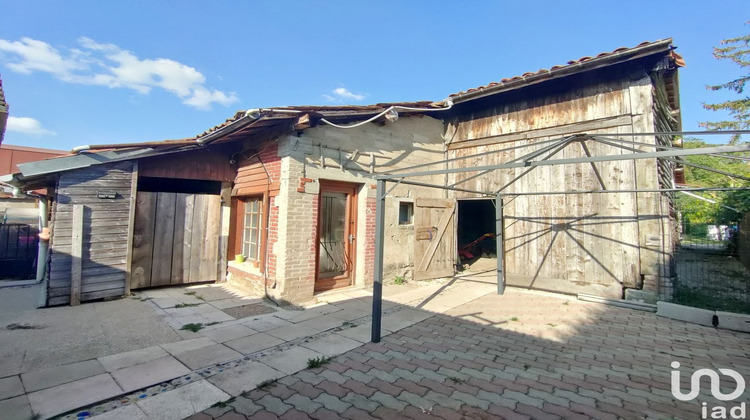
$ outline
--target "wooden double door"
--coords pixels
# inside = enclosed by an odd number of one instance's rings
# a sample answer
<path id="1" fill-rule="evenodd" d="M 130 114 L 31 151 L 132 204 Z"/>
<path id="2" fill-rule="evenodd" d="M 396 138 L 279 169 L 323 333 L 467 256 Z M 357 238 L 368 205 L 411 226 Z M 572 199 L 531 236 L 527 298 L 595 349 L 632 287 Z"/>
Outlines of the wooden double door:
<path id="1" fill-rule="evenodd" d="M 220 195 L 208 194 L 195 194 L 168 192 L 154 192 L 138 191 L 136 199 L 136 209 L 133 241 L 130 289 L 135 289 L 171 285 L 215 281 L 219 278 L 219 246 L 221 211 Z"/>

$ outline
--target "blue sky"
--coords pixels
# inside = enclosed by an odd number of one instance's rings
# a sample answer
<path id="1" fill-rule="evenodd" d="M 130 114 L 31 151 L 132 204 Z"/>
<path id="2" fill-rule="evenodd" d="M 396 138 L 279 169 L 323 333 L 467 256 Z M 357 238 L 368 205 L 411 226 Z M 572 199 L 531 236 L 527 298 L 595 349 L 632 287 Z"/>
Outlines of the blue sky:
<path id="1" fill-rule="evenodd" d="M 508 77 L 645 41 L 671 37 L 688 64 L 680 73 L 684 130 L 699 130 L 698 122 L 722 117 L 701 108 L 701 102 L 717 102 L 733 96 L 705 90 L 705 85 L 724 82 L 742 73 L 734 64 L 716 61 L 710 54 L 720 40 L 750 32 L 750 4 L 746 1 L 546 1 L 527 2 L 387 1 L 294 2 L 288 1 L 168 1 L 146 0 L 120 1 L 80 0 L 67 2 L 0 0 L 0 71 L 12 119 L 3 143 L 68 150 L 77 145 L 148 141 L 191 137 L 221 122 L 241 109 L 290 105 L 364 104 L 382 102 L 443 99 L 452 93 Z"/>

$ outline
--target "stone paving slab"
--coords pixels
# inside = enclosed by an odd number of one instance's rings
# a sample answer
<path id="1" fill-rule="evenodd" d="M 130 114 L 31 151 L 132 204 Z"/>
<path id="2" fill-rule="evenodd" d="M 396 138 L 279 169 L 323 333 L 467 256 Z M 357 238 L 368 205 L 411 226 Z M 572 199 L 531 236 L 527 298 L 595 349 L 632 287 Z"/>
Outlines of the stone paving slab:
<path id="1" fill-rule="evenodd" d="M 282 312 L 275 316 L 285 319 L 293 323 L 298 323 L 338 312 L 343 309 L 337 306 L 325 303 L 311 308 L 306 309 L 303 311 L 292 311 Z"/>
<path id="2" fill-rule="evenodd" d="M 24 388 L 21 381 L 19 376 L 12 376 L 0 379 L 0 400 L 2 400 L 14 397 L 21 395 L 25 393 Z"/>
<path id="3" fill-rule="evenodd" d="M 113 397 L 122 393 L 123 391 L 109 374 L 106 373 L 71 382 L 27 394 L 33 412 L 44 418 L 63 413 L 76 408 L 85 406 L 92 403 Z"/>
<path id="4" fill-rule="evenodd" d="M 23 395 L 3 400 L 0 400 L 0 413 L 4 419 L 16 419 L 23 420 L 32 419 L 33 413 L 28 399 L 26 395 Z"/>
<path id="5" fill-rule="evenodd" d="M 212 339 L 218 343 L 222 343 L 228 341 L 252 335 L 257 333 L 257 331 L 242 325 L 232 325 L 228 326 L 202 330 L 203 335 Z"/>
<path id="6" fill-rule="evenodd" d="M 90 417 L 91 419 L 102 420 L 149 420 L 149 417 L 141 410 L 139 406 L 135 404 L 131 404 L 96 416 Z"/>
<path id="7" fill-rule="evenodd" d="M 177 359 L 188 367 L 193 370 L 219 363 L 242 357 L 242 354 L 222 344 L 215 344 L 209 346 L 183 352 L 174 355 Z"/>
<path id="8" fill-rule="evenodd" d="M 105 368 L 96 360 L 85 361 L 29 372 L 20 376 L 27 392 L 32 392 L 89 377 L 97 375 L 105 372 Z"/>
<path id="9" fill-rule="evenodd" d="M 349 338 L 338 333 L 334 333 L 324 337 L 308 342 L 302 344 L 302 346 L 309 349 L 329 357 L 339 355 L 362 345 L 362 343 L 353 339 Z"/>
<path id="10" fill-rule="evenodd" d="M 309 359 L 325 357 L 321 353 L 302 347 L 293 347 L 281 353 L 276 354 L 259 359 L 259 361 L 277 370 L 287 373 L 295 373 L 307 367 L 307 362 Z"/>
<path id="11" fill-rule="evenodd" d="M 339 332 L 339 334 L 345 337 L 350 338 L 357 341 L 361 343 L 366 343 L 371 341 L 371 323 L 366 323 L 352 328 L 346 328 Z M 389 331 L 383 328 L 383 333 L 389 333 Z"/>
<path id="12" fill-rule="evenodd" d="M 162 394 L 137 402 L 138 407 L 145 413 L 148 418 L 164 420 L 179 420 L 206 409 L 217 402 L 228 400 L 230 396 L 205 380 L 201 380 Z"/>
<path id="13" fill-rule="evenodd" d="M 217 344 L 216 342 L 207 337 L 199 336 L 192 339 L 165 344 L 161 345 L 164 350 L 173 355 L 178 355 L 190 351 L 210 346 Z"/>
<path id="14" fill-rule="evenodd" d="M 266 331 L 266 333 L 282 340 L 287 341 L 295 340 L 299 338 L 306 337 L 321 331 L 324 330 L 318 326 L 314 325 L 291 324 L 279 328 Z"/>
<path id="15" fill-rule="evenodd" d="M 144 363 L 127 367 L 110 373 L 120 386 L 124 392 L 134 391 L 149 386 L 170 380 L 183 375 L 189 374 L 192 371 L 172 356 L 167 356 Z"/>
<path id="16" fill-rule="evenodd" d="M 236 319 L 224 312 L 217 310 L 216 312 L 212 312 L 201 314 L 204 319 L 205 319 L 204 324 L 207 324 L 217 322 L 221 322 L 232 321 Z"/>
<path id="17" fill-rule="evenodd" d="M 286 373 L 281 372 L 263 363 L 257 362 L 253 362 L 230 369 L 208 378 L 208 381 L 222 390 L 232 396 L 237 396 L 245 392 L 253 389 L 265 381 L 272 380 L 286 376 Z"/>
<path id="18" fill-rule="evenodd" d="M 239 306 L 246 304 L 233 298 L 214 300 L 210 302 L 210 305 L 218 309 L 224 309 Z"/>
<path id="19" fill-rule="evenodd" d="M 165 350 L 158 346 L 153 346 L 145 348 L 98 358 L 99 363 L 109 372 L 148 362 L 167 356 L 169 355 Z"/>
<path id="20" fill-rule="evenodd" d="M 382 325 L 386 330 L 393 331 L 397 331 L 401 329 L 412 325 L 416 323 L 433 316 L 433 313 L 414 309 L 404 309 L 382 317 Z"/>
<path id="21" fill-rule="evenodd" d="M 336 318 L 342 321 L 350 321 L 371 315 L 371 310 L 362 310 L 353 308 L 349 308 L 329 314 L 330 317 Z"/>
<path id="22" fill-rule="evenodd" d="M 284 343 L 285 341 L 276 337 L 263 333 L 258 333 L 253 335 L 222 343 L 236 351 L 237 351 L 246 355 L 254 353 Z"/>

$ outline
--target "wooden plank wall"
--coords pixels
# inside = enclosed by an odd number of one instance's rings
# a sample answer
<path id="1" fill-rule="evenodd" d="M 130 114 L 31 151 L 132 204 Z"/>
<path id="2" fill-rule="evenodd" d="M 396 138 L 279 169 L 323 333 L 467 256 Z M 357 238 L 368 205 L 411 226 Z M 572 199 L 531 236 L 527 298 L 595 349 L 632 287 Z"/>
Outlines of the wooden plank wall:
<path id="1" fill-rule="evenodd" d="M 241 196 L 259 194 L 263 194 L 267 189 L 274 195 L 278 194 L 279 186 L 279 179 L 269 181 L 269 177 L 260 160 L 253 158 L 252 160 L 241 162 L 239 166 L 232 190 L 232 196 Z"/>
<path id="2" fill-rule="evenodd" d="M 120 296 L 125 293 L 128 220 L 130 205 L 131 184 L 133 164 L 129 162 L 115 164 L 103 165 L 67 172 L 60 175 L 57 186 L 53 217 L 48 292 L 48 305 L 70 304 L 70 294 L 72 259 L 73 206 L 77 204 L 84 205 L 81 294 L 81 302 L 108 297 Z M 97 191 L 111 191 L 117 194 L 115 199 L 97 199 Z"/>
<path id="3" fill-rule="evenodd" d="M 219 195 L 139 191 L 137 195 L 137 205 L 134 232 L 131 289 L 201 282 L 216 281 L 219 276 L 218 264 L 220 259 L 219 248 L 221 202 Z"/>
<path id="4" fill-rule="evenodd" d="M 457 219 L 455 215 L 456 202 L 452 199 L 434 199 L 418 197 L 415 201 L 414 212 L 415 234 L 414 255 L 415 266 L 413 275 L 415 280 L 431 279 L 443 277 L 450 277 L 454 274 L 455 256 L 457 247 L 455 231 Z"/>
<path id="5" fill-rule="evenodd" d="M 660 219 L 664 217 L 654 199 L 658 194 L 610 194 L 526 196 L 505 200 L 505 266 L 508 284 L 567 292 L 583 292 L 620 298 L 622 287 L 640 287 L 642 274 L 650 274 L 657 255 L 663 251 L 652 239 L 659 234 Z M 576 133 L 622 133 L 634 131 L 654 131 L 651 109 L 651 85 L 648 76 L 638 80 L 623 80 L 593 85 L 585 89 L 536 100 L 506 104 L 488 112 L 453 122 L 447 129 L 446 138 L 455 139 L 449 146 L 449 159 L 525 144 L 529 147 L 451 163 L 453 167 L 491 165 L 506 162 L 538 149 L 537 142 Z M 537 167 L 514 182 L 516 178 L 527 172 L 528 168 L 498 171 L 464 182 L 461 187 L 483 191 L 495 191 L 508 184 L 504 192 L 528 192 L 590 190 L 601 189 L 600 182 L 590 163 L 573 165 Z M 658 188 L 658 177 L 655 160 L 596 162 L 597 168 L 607 189 Z M 591 155 L 631 153 L 602 143 L 586 142 Z M 580 143 L 574 143 L 555 154 L 551 159 L 584 157 L 586 153 Z M 449 183 L 472 177 L 473 172 L 449 175 Z M 636 141 L 654 143 L 654 137 L 636 137 Z M 473 196 L 465 193 L 456 193 L 457 198 Z M 641 231 L 645 225 L 650 229 L 648 233 Z M 643 259 L 647 246 L 649 255 Z"/>
<path id="6" fill-rule="evenodd" d="M 205 180 L 225 182 L 230 182 L 234 179 L 235 171 L 229 163 L 229 157 L 222 153 L 201 150 L 194 152 L 188 152 L 171 154 L 166 157 L 162 156 L 139 160 L 139 176 L 148 177 Z M 168 159 L 169 164 L 165 164 Z"/>

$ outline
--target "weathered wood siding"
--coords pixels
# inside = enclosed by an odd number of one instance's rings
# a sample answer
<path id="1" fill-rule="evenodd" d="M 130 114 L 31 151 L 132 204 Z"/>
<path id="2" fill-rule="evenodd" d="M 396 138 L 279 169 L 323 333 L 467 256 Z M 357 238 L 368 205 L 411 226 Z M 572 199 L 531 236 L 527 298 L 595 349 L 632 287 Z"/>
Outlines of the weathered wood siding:
<path id="1" fill-rule="evenodd" d="M 249 160 L 240 162 L 232 191 L 232 196 L 242 196 L 263 194 L 268 191 L 270 195 L 277 195 L 279 190 L 279 177 L 269 177 L 270 172 L 268 167 L 264 168 L 264 163 L 255 156 Z M 280 163 L 277 157 L 274 162 L 269 162 L 265 165 L 270 165 L 279 166 Z"/>
<path id="2" fill-rule="evenodd" d="M 662 239 L 663 219 L 668 217 L 668 210 L 660 207 L 659 193 L 586 194 L 508 197 L 505 201 L 505 267 L 508 284 L 565 292 L 583 292 L 616 297 L 621 297 L 623 287 L 642 287 L 642 275 L 658 274 L 666 249 Z M 639 79 L 624 79 L 594 84 L 534 100 L 511 102 L 479 114 L 463 116 L 447 125 L 446 138 L 451 139 L 448 158 L 464 156 L 521 145 L 528 147 L 451 163 L 452 167 L 480 166 L 505 163 L 538 149 L 538 142 L 578 133 L 654 132 L 651 80 L 645 74 Z M 474 173 L 457 173 L 449 176 L 449 183 L 469 179 L 461 187 L 479 191 L 530 192 L 650 188 L 659 188 L 656 159 L 553 166 L 496 171 L 470 180 Z M 574 142 L 556 152 L 550 159 L 585 157 L 587 151 L 580 142 Z M 619 148 L 587 140 L 585 145 L 592 156 L 630 153 Z M 624 139 L 654 144 L 653 135 Z M 473 194 L 455 193 L 458 198 L 469 197 Z"/>
<path id="3" fill-rule="evenodd" d="M 191 194 L 164 192 L 149 192 L 137 191 L 133 239 L 132 275 L 130 282 L 130 290 L 161 286 L 213 281 L 218 279 L 219 246 L 221 215 L 220 195 L 204 194 Z"/>
<path id="4" fill-rule="evenodd" d="M 231 182 L 235 176 L 235 171 L 229 163 L 229 157 L 222 153 L 204 150 L 190 152 L 178 153 L 139 160 L 139 176 L 148 177 L 205 180 Z"/>
<path id="5" fill-rule="evenodd" d="M 70 302 L 72 233 L 73 206 L 79 204 L 84 205 L 81 298 L 81 302 L 108 297 L 120 296 L 125 293 L 127 242 L 133 162 L 103 165 L 67 172 L 60 175 L 57 185 L 53 216 L 48 292 L 48 305 L 66 304 Z M 116 199 L 101 199 L 96 197 L 99 191 L 116 192 Z"/>

